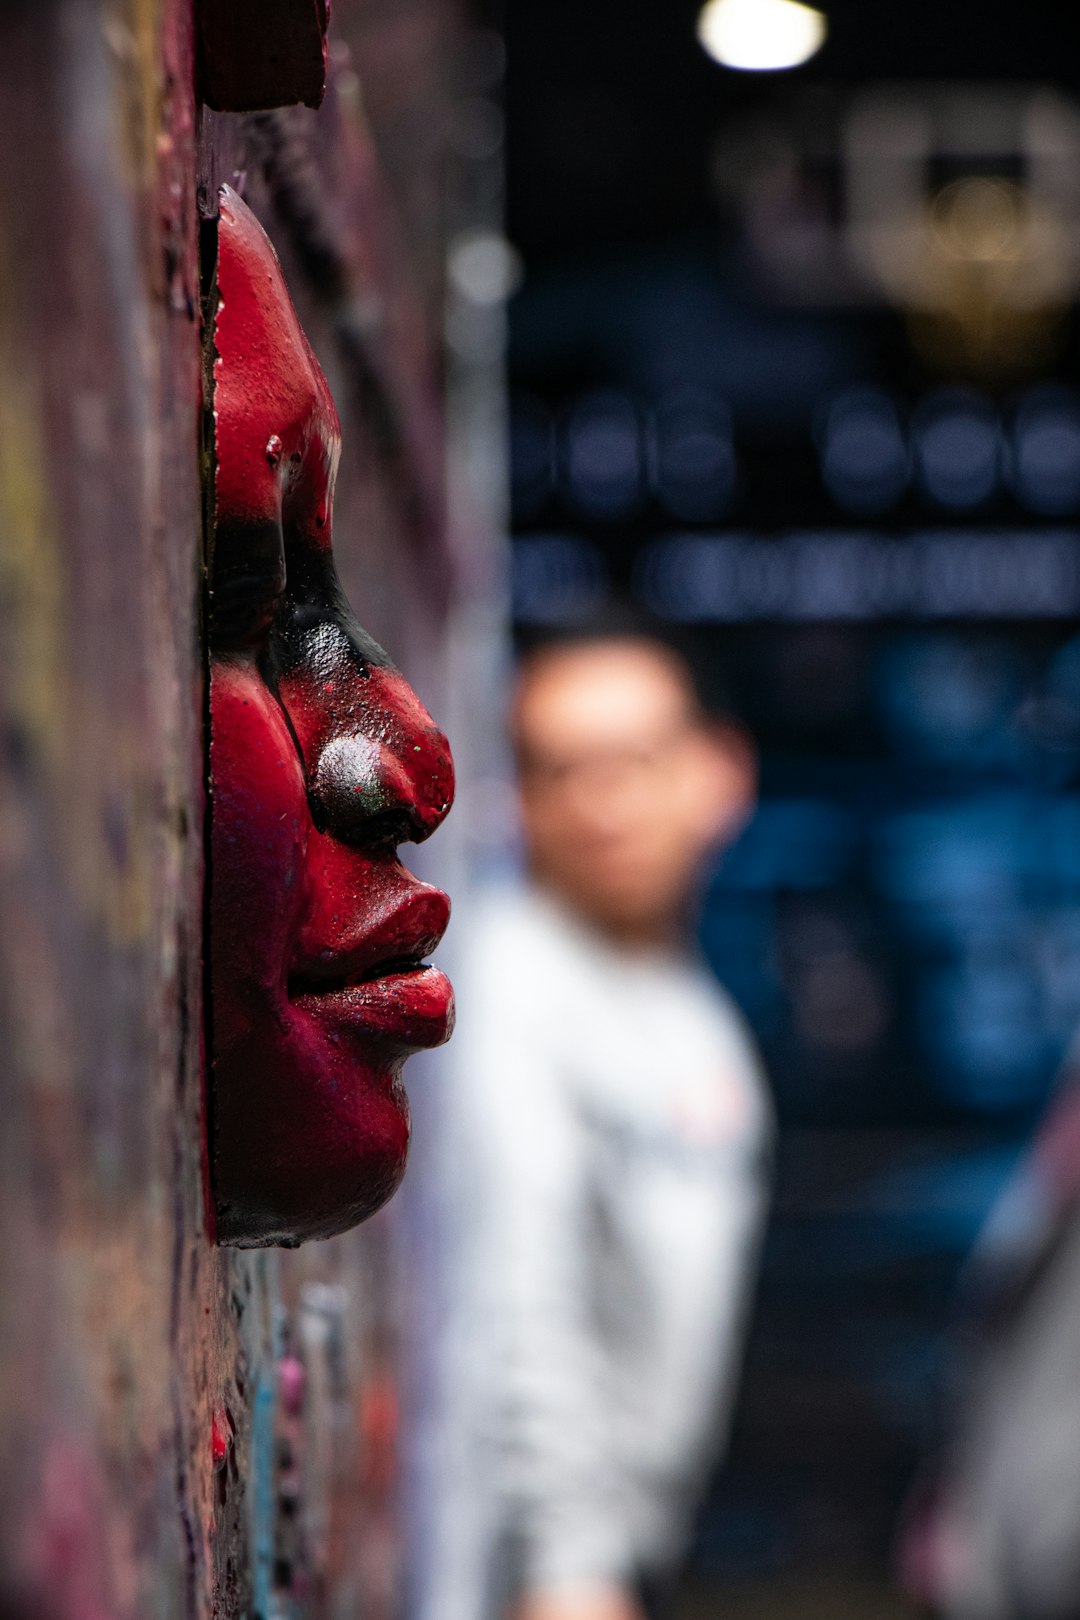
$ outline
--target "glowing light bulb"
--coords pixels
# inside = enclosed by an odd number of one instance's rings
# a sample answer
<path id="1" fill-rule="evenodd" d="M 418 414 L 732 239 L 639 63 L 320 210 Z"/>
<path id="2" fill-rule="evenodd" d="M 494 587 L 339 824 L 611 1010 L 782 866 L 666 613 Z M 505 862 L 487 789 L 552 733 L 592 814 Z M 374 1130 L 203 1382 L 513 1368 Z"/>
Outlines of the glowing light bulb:
<path id="1" fill-rule="evenodd" d="M 822 12 L 796 0 L 707 0 L 698 18 L 697 36 L 704 49 L 723 66 L 750 71 L 779 71 L 799 66 L 813 56 L 823 43 L 827 32 L 827 20 Z"/>

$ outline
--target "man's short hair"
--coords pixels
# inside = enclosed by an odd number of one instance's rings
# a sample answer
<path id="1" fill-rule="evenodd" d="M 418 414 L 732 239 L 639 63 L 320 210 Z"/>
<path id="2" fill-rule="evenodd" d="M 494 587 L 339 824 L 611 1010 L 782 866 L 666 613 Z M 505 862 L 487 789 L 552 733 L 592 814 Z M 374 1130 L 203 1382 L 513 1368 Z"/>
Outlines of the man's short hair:
<path id="1" fill-rule="evenodd" d="M 604 645 L 635 644 L 655 649 L 675 663 L 686 680 L 694 708 L 713 721 L 738 725 L 740 718 L 716 663 L 710 659 L 706 670 L 699 651 L 687 644 L 687 638 L 631 603 L 617 598 L 581 619 L 559 626 L 530 627 L 516 634 L 519 678 L 525 676 L 532 661 L 538 662 L 548 652 L 570 651 Z"/>

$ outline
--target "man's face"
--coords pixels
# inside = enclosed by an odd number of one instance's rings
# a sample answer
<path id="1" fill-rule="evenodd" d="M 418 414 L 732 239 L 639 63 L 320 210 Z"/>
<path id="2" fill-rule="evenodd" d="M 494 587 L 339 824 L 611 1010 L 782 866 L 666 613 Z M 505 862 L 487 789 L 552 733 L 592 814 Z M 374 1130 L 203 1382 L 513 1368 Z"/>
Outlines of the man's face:
<path id="1" fill-rule="evenodd" d="M 335 576 L 330 534 L 339 427 L 326 382 L 303 338 L 268 240 L 240 199 L 224 194 L 219 232 L 214 411 L 216 460 L 211 615 L 211 773 L 210 948 L 213 1177 L 219 1239 L 249 1245 L 330 1236 L 372 1213 L 394 1192 L 404 1168 L 410 1121 L 400 1073 L 407 1054 L 445 1039 L 452 1023 L 452 997 L 446 977 L 423 962 L 445 929 L 449 907 L 445 894 L 416 880 L 400 863 L 396 847 L 432 833 L 448 810 L 454 781 L 447 743 L 399 672 L 354 619 Z"/>
<path id="2" fill-rule="evenodd" d="M 675 658 L 648 642 L 628 639 L 550 650 L 531 662 L 524 675 L 515 712 L 523 825 L 532 871 L 601 930 L 629 941 L 663 938 L 674 929 L 702 858 L 710 846 L 733 829 L 749 808 L 754 772 L 747 747 L 739 740 L 712 731 L 698 719 L 687 680 Z"/>

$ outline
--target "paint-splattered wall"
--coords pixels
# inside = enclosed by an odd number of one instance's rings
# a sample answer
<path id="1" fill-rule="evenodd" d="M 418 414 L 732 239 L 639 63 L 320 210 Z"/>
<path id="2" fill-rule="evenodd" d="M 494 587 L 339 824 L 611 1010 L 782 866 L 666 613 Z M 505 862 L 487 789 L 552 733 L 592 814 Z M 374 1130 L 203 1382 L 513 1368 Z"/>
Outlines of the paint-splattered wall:
<path id="1" fill-rule="evenodd" d="M 202 112 L 194 95 L 194 29 L 188 0 L 11 0 L 0 11 L 0 1458 L 0 1616 L 31 1620 L 132 1620 L 393 1614 L 399 1601 L 394 1496 L 395 1308 L 388 1223 L 291 1255 L 221 1252 L 206 1240 L 201 1087 L 205 677 L 201 639 L 199 216 L 222 178 L 238 183 L 268 226 L 342 412 L 345 443 L 336 528 L 344 581 L 365 622 L 391 647 L 437 714 L 456 564 L 445 512 L 441 348 L 446 237 L 455 226 L 455 116 L 478 57 L 461 13 L 441 0 L 336 0 L 325 107 L 240 116 Z"/>

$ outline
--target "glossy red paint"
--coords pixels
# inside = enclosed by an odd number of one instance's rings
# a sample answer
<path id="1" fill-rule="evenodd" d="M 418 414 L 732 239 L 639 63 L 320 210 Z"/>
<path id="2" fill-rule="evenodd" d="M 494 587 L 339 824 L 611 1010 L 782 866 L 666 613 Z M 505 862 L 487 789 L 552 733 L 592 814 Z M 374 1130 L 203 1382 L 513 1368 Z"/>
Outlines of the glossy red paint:
<path id="1" fill-rule="evenodd" d="M 198 0 L 199 96 L 213 109 L 232 112 L 252 111 L 302 103 L 314 108 L 321 104 L 326 86 L 329 0 Z"/>
<path id="2" fill-rule="evenodd" d="M 340 448 L 338 420 L 327 384 L 300 328 L 271 245 L 249 209 L 223 187 L 219 223 L 213 370 L 216 462 L 211 595 L 211 850 L 210 931 L 212 1170 L 219 1241 L 252 1246 L 330 1236 L 369 1216 L 395 1191 L 404 1169 L 410 1123 L 400 1070 L 408 1053 L 446 1040 L 452 1026 L 453 996 L 445 976 L 423 962 L 446 928 L 450 902 L 400 865 L 397 845 L 426 838 L 445 817 L 454 791 L 447 743 L 404 678 L 354 619 L 333 570 L 332 491 Z"/>

